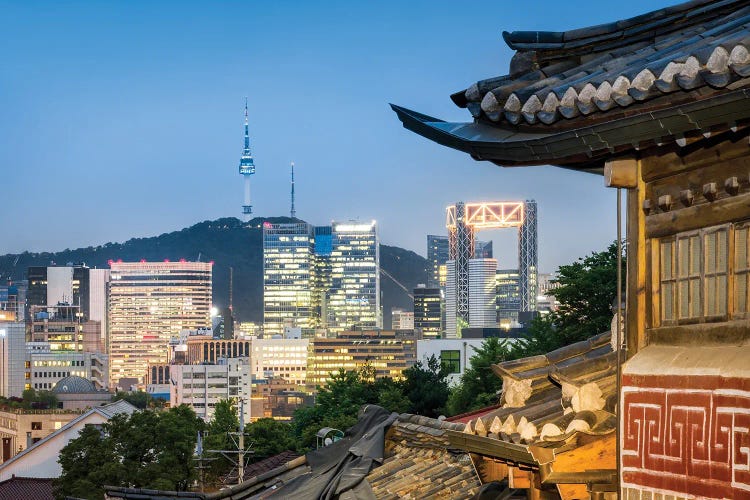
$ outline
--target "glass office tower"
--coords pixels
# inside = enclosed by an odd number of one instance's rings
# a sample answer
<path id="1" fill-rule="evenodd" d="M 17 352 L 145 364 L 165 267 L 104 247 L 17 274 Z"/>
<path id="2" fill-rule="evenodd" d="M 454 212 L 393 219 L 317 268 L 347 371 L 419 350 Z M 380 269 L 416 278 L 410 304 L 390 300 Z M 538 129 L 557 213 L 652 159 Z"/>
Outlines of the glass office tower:
<path id="1" fill-rule="evenodd" d="M 264 335 L 283 334 L 285 324 L 289 326 L 308 328 L 312 327 L 312 273 L 314 242 L 312 225 L 303 222 L 275 224 L 267 222 L 263 223 L 263 277 Z"/>
<path id="2" fill-rule="evenodd" d="M 340 223 L 335 221 L 332 225 L 331 279 L 328 309 L 329 329 L 334 332 L 347 330 L 380 327 L 380 298 L 379 247 L 376 222 L 372 221 L 367 223 L 355 222 Z"/>

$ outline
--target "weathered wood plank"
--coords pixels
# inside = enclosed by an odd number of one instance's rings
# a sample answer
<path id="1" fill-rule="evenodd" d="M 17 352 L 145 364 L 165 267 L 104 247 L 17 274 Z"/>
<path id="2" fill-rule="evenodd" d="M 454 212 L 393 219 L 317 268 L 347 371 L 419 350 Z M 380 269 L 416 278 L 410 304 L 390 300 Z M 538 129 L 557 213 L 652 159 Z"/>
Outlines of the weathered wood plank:
<path id="1" fill-rule="evenodd" d="M 646 218 L 646 238 L 657 238 L 671 235 L 681 232 L 703 228 L 730 222 L 734 222 L 750 218 L 750 191 L 731 197 L 717 200 L 713 203 L 693 206 L 668 212 L 651 215 Z"/>
<path id="2" fill-rule="evenodd" d="M 627 312 L 624 335 L 627 346 L 628 357 L 633 355 L 646 344 L 645 334 L 646 320 L 646 271 L 647 267 L 645 237 L 645 215 L 642 209 L 646 194 L 645 184 L 642 178 L 643 161 L 638 162 L 637 188 L 628 191 L 626 208 L 627 216 L 626 239 L 628 243 L 626 289 L 625 297 Z"/>
<path id="3" fill-rule="evenodd" d="M 712 142 L 717 142 L 713 147 L 700 147 L 693 150 L 689 148 L 668 152 L 661 151 L 661 154 L 650 157 L 648 162 L 642 166 L 642 177 L 644 181 L 649 182 L 678 173 L 745 156 L 749 153 L 747 137 L 749 131 L 745 129 L 734 133 L 721 134 L 727 139 L 721 141 L 722 137 L 712 138 Z"/>

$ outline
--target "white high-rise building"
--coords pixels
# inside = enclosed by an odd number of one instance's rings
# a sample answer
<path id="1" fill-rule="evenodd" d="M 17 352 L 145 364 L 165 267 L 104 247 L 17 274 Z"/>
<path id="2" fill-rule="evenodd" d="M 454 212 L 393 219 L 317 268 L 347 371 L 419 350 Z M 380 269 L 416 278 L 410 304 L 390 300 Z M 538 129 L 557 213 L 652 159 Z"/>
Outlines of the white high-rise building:
<path id="1" fill-rule="evenodd" d="M 469 309 L 468 324 L 462 320 L 460 326 L 458 317 L 457 278 L 455 261 L 451 260 L 446 262 L 447 272 L 445 301 L 446 317 L 446 338 L 454 338 L 460 335 L 459 329 L 468 326 L 480 328 L 497 326 L 496 287 L 496 279 L 497 259 L 468 259 L 468 305 Z"/>
<path id="2" fill-rule="evenodd" d="M 101 344 L 106 347 L 107 331 L 107 289 L 111 273 L 110 269 L 89 269 L 89 314 L 87 319 L 91 321 L 98 321 L 101 325 Z"/>
<path id="3" fill-rule="evenodd" d="M 489 328 L 497 326 L 496 299 L 496 281 L 497 259 L 469 259 L 469 326 L 479 328 Z"/>
<path id="4" fill-rule="evenodd" d="M 23 391 L 26 387 L 25 372 L 25 364 L 26 358 L 25 354 L 26 344 L 25 340 L 26 334 L 25 322 L 0 322 L 0 395 L 7 397 L 21 397 Z"/>
<path id="5" fill-rule="evenodd" d="M 445 325 L 446 338 L 457 338 L 457 277 L 455 260 L 448 260 L 446 263 L 446 277 L 445 300 L 445 310 L 446 314 Z"/>

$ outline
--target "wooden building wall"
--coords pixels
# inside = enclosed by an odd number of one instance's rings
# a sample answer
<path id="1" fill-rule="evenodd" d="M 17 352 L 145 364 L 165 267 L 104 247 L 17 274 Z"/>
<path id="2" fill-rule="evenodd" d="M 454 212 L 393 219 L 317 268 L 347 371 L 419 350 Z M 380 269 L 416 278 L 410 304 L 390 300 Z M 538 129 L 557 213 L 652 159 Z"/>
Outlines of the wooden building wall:
<path id="1" fill-rule="evenodd" d="M 750 301 L 750 240 L 750 151 L 747 134 L 742 132 L 696 142 L 674 152 L 643 157 L 636 161 L 637 187 L 628 193 L 628 361 L 623 368 L 621 399 L 621 485 L 623 498 L 750 498 Z"/>

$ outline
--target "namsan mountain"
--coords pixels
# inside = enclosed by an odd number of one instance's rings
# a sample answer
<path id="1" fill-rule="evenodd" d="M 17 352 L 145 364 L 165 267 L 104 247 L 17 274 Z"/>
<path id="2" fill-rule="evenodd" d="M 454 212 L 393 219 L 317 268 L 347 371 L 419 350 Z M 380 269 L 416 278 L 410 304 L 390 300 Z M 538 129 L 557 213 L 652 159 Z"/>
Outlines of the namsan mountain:
<path id="1" fill-rule="evenodd" d="M 233 308 L 236 318 L 242 321 L 261 322 L 263 317 L 262 250 L 262 222 L 282 223 L 300 220 L 287 217 L 257 217 L 246 223 L 231 217 L 201 222 L 187 228 L 153 237 L 133 238 L 122 243 L 107 243 L 99 246 L 64 250 L 56 252 L 26 252 L 0 256 L 0 281 L 24 279 L 29 266 L 60 265 L 84 263 L 90 267 L 107 268 L 109 260 L 137 261 L 141 260 L 154 261 L 185 259 L 189 261 L 213 261 L 213 300 L 215 306 L 224 307 L 229 303 L 229 275 L 231 266 L 233 277 Z M 381 286 L 384 327 L 390 328 L 390 310 L 395 307 L 412 310 L 412 300 L 402 287 L 395 283 L 386 273 L 394 278 L 410 291 L 427 280 L 427 260 L 415 253 L 398 247 L 380 244 L 380 251 L 381 279 Z"/>

